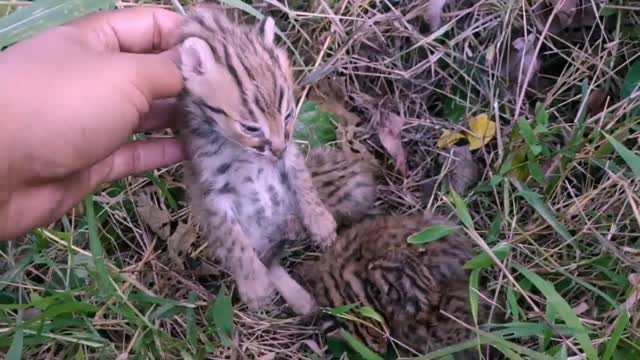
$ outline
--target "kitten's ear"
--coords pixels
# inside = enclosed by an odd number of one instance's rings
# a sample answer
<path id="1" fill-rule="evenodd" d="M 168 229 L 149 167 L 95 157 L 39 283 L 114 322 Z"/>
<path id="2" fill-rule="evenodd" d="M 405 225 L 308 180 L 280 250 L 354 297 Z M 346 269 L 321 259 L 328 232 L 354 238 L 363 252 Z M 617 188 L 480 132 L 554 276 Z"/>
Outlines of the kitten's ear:
<path id="1" fill-rule="evenodd" d="M 269 16 L 265 16 L 260 22 L 258 26 L 258 32 L 263 39 L 268 45 L 272 45 L 274 41 L 276 28 L 274 19 Z"/>
<path id="2" fill-rule="evenodd" d="M 202 39 L 194 37 L 190 37 L 183 41 L 180 48 L 181 62 L 181 70 L 184 77 L 188 79 L 201 76 L 212 71 L 215 65 L 215 61 L 210 46 Z"/>

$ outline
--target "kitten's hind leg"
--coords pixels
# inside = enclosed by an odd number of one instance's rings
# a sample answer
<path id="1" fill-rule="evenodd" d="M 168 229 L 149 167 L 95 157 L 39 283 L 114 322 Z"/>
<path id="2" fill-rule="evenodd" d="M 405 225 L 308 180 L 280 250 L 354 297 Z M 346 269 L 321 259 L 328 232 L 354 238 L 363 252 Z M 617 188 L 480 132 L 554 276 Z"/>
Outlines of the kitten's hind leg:
<path id="1" fill-rule="evenodd" d="M 240 296 L 243 302 L 247 304 L 251 311 L 260 311 L 270 304 L 275 295 L 275 288 L 270 280 L 268 270 L 255 251 L 240 225 L 230 213 L 213 213 L 210 209 L 207 230 L 208 243 L 211 249 L 230 271 L 237 285 Z"/>
<path id="2" fill-rule="evenodd" d="M 300 315 L 306 315 L 312 313 L 316 308 L 316 303 L 312 295 L 309 293 L 293 279 L 281 265 L 274 263 L 269 267 L 269 276 L 271 281 L 293 311 Z"/>

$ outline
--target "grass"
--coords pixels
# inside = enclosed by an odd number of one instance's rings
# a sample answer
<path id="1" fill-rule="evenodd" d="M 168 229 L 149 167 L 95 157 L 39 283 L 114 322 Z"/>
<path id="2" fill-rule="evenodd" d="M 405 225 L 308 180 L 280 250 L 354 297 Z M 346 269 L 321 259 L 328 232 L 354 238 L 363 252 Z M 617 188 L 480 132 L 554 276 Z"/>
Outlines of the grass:
<path id="1" fill-rule="evenodd" d="M 636 115 L 640 93 L 632 89 L 639 81 L 640 37 L 640 3 L 631 1 L 613 1 L 602 9 L 598 1 L 579 2 L 587 9 L 595 7 L 601 16 L 591 20 L 580 10 L 576 16 L 586 21 L 578 27 L 555 32 L 539 1 L 482 0 L 450 2 L 443 15 L 443 27 L 432 34 L 422 17 L 425 1 L 324 0 L 256 1 L 251 9 L 278 17 L 278 23 L 301 61 L 295 63 L 302 94 L 328 76 L 341 78 L 346 96 L 340 104 L 360 118 L 354 137 L 385 165 L 378 202 L 389 213 L 411 213 L 427 208 L 448 211 L 459 215 L 465 231 L 477 242 L 481 254 L 469 267 L 486 282 L 495 296 L 505 299 L 510 317 L 500 329 L 478 335 L 481 340 L 494 342 L 510 358 L 545 359 L 628 359 L 640 356 L 637 302 L 640 247 L 639 119 Z M 8 359 L 29 358 L 119 359 L 134 358 L 193 358 L 320 359 L 331 353 L 315 329 L 288 315 L 282 306 L 259 314 L 248 312 L 232 293 L 234 285 L 225 271 L 205 257 L 203 243 L 187 225 L 192 224 L 177 165 L 137 178 L 126 178 L 106 186 L 58 222 L 0 247 L 0 350 Z M 443 129 L 463 131 L 466 119 L 486 112 L 497 125 L 495 138 L 472 155 L 480 170 L 480 181 L 464 193 L 451 195 L 437 187 L 425 202 L 425 187 L 431 178 L 442 178 L 438 157 L 446 153 L 435 145 Z M 401 178 L 376 134 L 376 106 L 405 117 L 402 138 L 410 173 Z M 539 57 L 540 68 L 526 89 L 522 80 L 530 67 L 511 80 L 501 74 L 512 42 L 526 30 L 537 34 L 531 51 Z M 1 15 L 30 4 L 25 1 L 0 1 Z M 172 1 L 116 2 L 118 7 L 154 4 L 172 8 Z M 302 251 L 293 249 L 290 261 L 299 261 Z M 447 355 L 451 348 L 433 355 Z M 41 29 L 25 28 L 25 34 Z"/>

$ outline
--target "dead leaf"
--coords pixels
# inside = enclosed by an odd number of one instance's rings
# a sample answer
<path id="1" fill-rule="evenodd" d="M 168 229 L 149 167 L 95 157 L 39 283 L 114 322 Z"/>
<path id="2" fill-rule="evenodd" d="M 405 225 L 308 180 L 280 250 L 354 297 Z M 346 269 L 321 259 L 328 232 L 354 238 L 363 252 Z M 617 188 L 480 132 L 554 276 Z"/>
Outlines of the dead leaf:
<path id="1" fill-rule="evenodd" d="M 558 28 L 560 30 L 567 28 L 573 23 L 576 14 L 577 4 L 578 0 L 549 0 L 556 12 L 556 17 L 553 21 L 551 26 Z"/>
<path id="2" fill-rule="evenodd" d="M 170 224 L 171 217 L 167 210 L 159 207 L 152 202 L 149 194 L 142 193 L 137 196 L 137 209 L 140 219 L 155 233 L 165 241 L 170 236 Z"/>
<path id="3" fill-rule="evenodd" d="M 178 267 L 180 270 L 184 270 L 184 266 L 183 262 L 193 243 L 197 239 L 197 234 L 195 228 L 189 224 L 180 222 L 172 235 L 167 240 L 168 255 Z"/>
<path id="4" fill-rule="evenodd" d="M 23 314 L 23 320 L 25 321 L 29 321 L 34 319 L 42 315 L 42 311 L 40 309 L 36 308 L 31 308 L 26 310 L 25 310 Z"/>
<path id="5" fill-rule="evenodd" d="M 469 122 L 469 127 L 471 131 L 471 135 L 468 137 L 470 148 L 470 150 L 478 149 L 487 143 L 492 140 L 495 135 L 496 131 L 496 126 L 495 122 L 491 121 L 486 113 L 484 113 L 472 118 Z"/>
<path id="6" fill-rule="evenodd" d="M 460 140 L 465 139 L 464 135 L 458 132 L 453 132 L 447 129 L 445 129 L 436 144 L 438 148 L 442 149 L 446 149 L 455 144 Z"/>
<path id="7" fill-rule="evenodd" d="M 525 37 L 519 37 L 512 42 L 512 48 L 507 59 L 505 59 L 506 63 L 501 67 L 502 75 L 509 78 L 509 80 L 526 87 L 532 79 L 535 79 L 540 69 L 540 62 L 538 57 L 535 52 L 536 48 L 536 35 L 532 33 Z M 527 78 L 528 73 L 531 75 Z"/>
<path id="8" fill-rule="evenodd" d="M 632 285 L 633 289 L 627 298 L 625 302 L 625 308 L 632 314 L 638 312 L 634 310 L 640 298 L 640 292 L 639 294 L 640 286 L 640 273 L 633 273 L 628 276 L 628 282 Z"/>
<path id="9" fill-rule="evenodd" d="M 568 29 L 573 29 L 582 27 L 593 26 L 597 19 L 597 14 L 591 0 L 549 0 L 546 2 L 539 2 L 534 8 L 538 7 L 542 8 L 536 10 L 540 19 L 537 27 L 539 31 L 543 31 L 549 20 L 554 10 L 556 14 L 549 25 L 549 32 L 553 34 L 557 34 L 562 31 Z"/>
<path id="10" fill-rule="evenodd" d="M 444 177 L 445 183 L 450 189 L 462 194 L 468 189 L 478 182 L 480 173 L 477 163 L 472 159 L 472 155 L 469 146 L 461 146 L 457 147 L 451 147 L 447 155 L 441 154 L 439 157 L 440 162 L 443 166 L 443 170 L 447 172 Z"/>
<path id="11" fill-rule="evenodd" d="M 338 127 L 336 133 L 337 141 L 344 152 L 352 156 L 357 156 L 368 161 L 373 165 L 377 167 L 377 163 L 374 156 L 367 150 L 366 146 L 357 140 L 355 135 L 358 125 L 361 121 L 360 117 L 356 114 L 346 109 L 345 104 L 347 97 L 344 82 L 335 78 L 329 78 L 321 80 L 314 86 L 310 94 L 309 98 L 315 102 L 321 111 L 333 114 L 338 121 Z"/>
<path id="12" fill-rule="evenodd" d="M 428 23 L 430 27 L 431 32 L 434 32 L 440 28 L 442 24 L 442 14 L 444 6 L 446 5 L 448 0 L 430 0 L 427 6 L 426 13 L 424 16 L 425 19 Z"/>
<path id="13" fill-rule="evenodd" d="M 591 308 L 590 305 L 585 302 L 581 302 L 576 306 L 572 308 L 576 315 L 580 315 L 582 314 Z"/>
<path id="14" fill-rule="evenodd" d="M 597 115 L 603 112 L 605 108 L 607 98 L 607 94 L 603 91 L 599 89 L 595 89 L 589 96 L 587 102 L 589 110 L 589 114 L 592 116 Z"/>
<path id="15" fill-rule="evenodd" d="M 485 112 L 469 120 L 469 132 L 464 134 L 457 132 L 453 132 L 449 130 L 445 129 L 436 144 L 440 149 L 446 149 L 456 144 L 463 139 L 467 139 L 470 150 L 475 150 L 480 148 L 493 139 L 496 133 L 496 125 Z"/>
<path id="16" fill-rule="evenodd" d="M 407 177 L 409 173 L 406 156 L 406 152 L 403 146 L 401 136 L 401 131 L 406 119 L 394 113 L 379 110 L 374 115 L 378 127 L 377 128 L 378 135 L 382 144 L 389 154 L 393 159 L 395 163 L 395 170 L 404 177 Z"/>

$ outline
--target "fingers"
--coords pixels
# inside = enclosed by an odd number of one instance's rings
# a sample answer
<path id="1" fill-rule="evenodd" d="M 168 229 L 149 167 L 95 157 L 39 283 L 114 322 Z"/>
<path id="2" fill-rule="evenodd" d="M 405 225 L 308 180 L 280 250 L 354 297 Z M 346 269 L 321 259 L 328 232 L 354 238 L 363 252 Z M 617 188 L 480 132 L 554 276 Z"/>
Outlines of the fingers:
<path id="1" fill-rule="evenodd" d="M 127 176 L 138 175 L 142 173 L 162 167 L 173 165 L 183 160 L 185 155 L 181 144 L 175 139 L 162 139 L 158 140 L 139 142 L 134 142 L 126 144 L 109 157 L 96 164 L 89 169 L 90 174 L 88 183 L 91 191 L 100 184 L 117 180 Z"/>
<path id="2" fill-rule="evenodd" d="M 121 54 L 123 63 L 118 66 L 123 71 L 131 71 L 129 78 L 134 82 L 134 86 L 144 94 L 149 104 L 154 100 L 178 96 L 184 85 L 182 75 L 175 63 L 171 58 L 169 52 L 161 54 Z"/>
<path id="3" fill-rule="evenodd" d="M 82 18 L 68 25 L 78 29 L 89 36 L 92 44 L 97 50 L 143 53 L 166 50 L 176 45 L 179 39 L 179 27 L 183 17 L 177 13 L 164 9 L 147 7 L 136 7 L 124 9 L 97 13 Z"/>
<path id="4" fill-rule="evenodd" d="M 143 132 L 171 128 L 175 128 L 179 111 L 177 101 L 174 97 L 170 99 L 160 100 L 153 103 L 149 112 L 143 115 L 138 126 L 135 130 L 135 132 Z"/>

